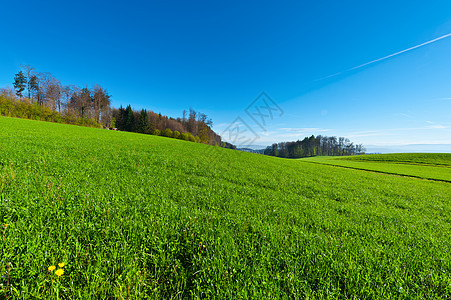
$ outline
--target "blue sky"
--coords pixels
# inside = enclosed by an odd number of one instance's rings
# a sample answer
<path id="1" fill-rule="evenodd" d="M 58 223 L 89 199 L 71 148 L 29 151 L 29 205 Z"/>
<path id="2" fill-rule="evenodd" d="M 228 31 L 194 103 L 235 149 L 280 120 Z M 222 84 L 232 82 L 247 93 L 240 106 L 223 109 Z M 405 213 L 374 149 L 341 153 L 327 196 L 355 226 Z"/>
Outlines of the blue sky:
<path id="1" fill-rule="evenodd" d="M 254 144 L 265 145 L 275 142 L 294 140 L 313 134 L 345 136 L 358 143 L 368 145 L 451 144 L 451 36 L 354 70 L 347 70 L 451 33 L 451 1 L 445 1 L 253 1 L 129 1 L 125 2 L 97 1 L 9 1 L 2 4 L 0 62 L 0 87 L 10 85 L 21 64 L 33 65 L 38 71 L 51 72 L 65 84 L 87 85 L 100 84 L 111 93 L 114 106 L 131 104 L 136 108 L 145 108 L 176 117 L 189 107 L 207 113 L 214 121 L 214 129 L 221 134 L 238 118 L 257 134 Z M 263 90 L 284 112 L 276 114 L 261 127 L 244 111 Z"/>

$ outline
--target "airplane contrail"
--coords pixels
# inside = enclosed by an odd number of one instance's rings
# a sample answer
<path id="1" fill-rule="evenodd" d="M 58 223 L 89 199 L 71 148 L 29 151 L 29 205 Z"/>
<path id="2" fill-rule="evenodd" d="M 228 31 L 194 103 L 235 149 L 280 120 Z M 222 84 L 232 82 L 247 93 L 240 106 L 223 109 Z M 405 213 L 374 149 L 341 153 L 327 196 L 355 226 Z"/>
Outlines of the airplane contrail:
<path id="1" fill-rule="evenodd" d="M 447 34 L 439 37 L 429 41 L 420 44 L 406 49 L 389 55 L 383 57 L 357 66 L 351 68 L 344 71 L 339 72 L 319 79 L 317 81 L 323 80 L 332 77 L 357 69 L 361 68 L 368 65 L 381 61 L 400 54 L 407 52 L 412 50 L 429 44 L 440 40 L 451 36 L 451 32 Z"/>

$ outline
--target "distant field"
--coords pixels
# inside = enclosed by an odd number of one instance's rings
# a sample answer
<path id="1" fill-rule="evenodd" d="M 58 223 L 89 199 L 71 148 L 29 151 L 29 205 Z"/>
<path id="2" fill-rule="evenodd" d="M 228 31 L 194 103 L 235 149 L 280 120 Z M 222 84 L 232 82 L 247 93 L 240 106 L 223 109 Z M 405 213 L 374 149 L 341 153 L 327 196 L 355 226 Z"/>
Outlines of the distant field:
<path id="1" fill-rule="evenodd" d="M 384 173 L 396 175 L 409 176 L 426 179 L 447 181 L 451 183 L 451 167 L 447 167 L 450 161 L 446 160 L 448 154 L 444 155 L 440 154 L 430 154 L 418 156 L 417 154 L 409 155 L 411 154 L 401 155 L 383 154 L 381 155 L 376 155 L 345 157 L 312 157 L 300 159 L 303 161 L 337 166 Z M 420 157 L 419 162 L 415 164 L 415 157 Z M 395 159 L 400 156 L 400 160 Z M 387 155 L 387 158 L 383 157 Z"/>
<path id="2" fill-rule="evenodd" d="M 202 298 L 206 299 L 279 298 L 432 299 L 442 299 L 451 296 L 451 183 L 396 176 L 247 153 L 160 137 L 0 117 L 0 299 L 129 299 Z M 47 267 L 65 261 L 64 274 L 59 277 Z"/>
<path id="3" fill-rule="evenodd" d="M 417 164 L 447 166 L 451 167 L 451 153 L 400 153 L 396 154 L 384 154 L 362 155 L 342 158 L 346 160 L 361 161 L 370 161 L 391 162 L 396 163 Z"/>

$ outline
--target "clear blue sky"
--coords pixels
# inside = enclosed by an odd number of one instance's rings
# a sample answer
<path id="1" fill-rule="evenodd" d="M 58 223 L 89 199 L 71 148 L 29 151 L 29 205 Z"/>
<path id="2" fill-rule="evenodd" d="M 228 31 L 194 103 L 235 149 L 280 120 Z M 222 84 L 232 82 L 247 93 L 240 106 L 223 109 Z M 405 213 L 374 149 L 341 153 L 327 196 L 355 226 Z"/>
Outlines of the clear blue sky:
<path id="1" fill-rule="evenodd" d="M 353 70 L 347 70 L 451 33 L 451 1 L 203 1 L 95 1 L 9 1 L 2 3 L 0 62 L 0 87 L 10 85 L 21 64 L 33 65 L 38 71 L 51 72 L 65 84 L 88 85 L 99 83 L 111 93 L 114 106 L 131 104 L 136 108 L 145 108 L 175 117 L 181 116 L 182 110 L 192 107 L 208 114 L 215 123 L 214 129 L 220 133 L 239 116 L 259 135 L 256 144 L 266 145 L 275 142 L 293 140 L 312 134 L 345 136 L 358 143 L 381 145 L 432 143 L 451 143 L 451 36 L 429 44 Z M 266 91 L 285 113 L 266 123 L 263 130 L 243 111 L 262 91 Z"/>

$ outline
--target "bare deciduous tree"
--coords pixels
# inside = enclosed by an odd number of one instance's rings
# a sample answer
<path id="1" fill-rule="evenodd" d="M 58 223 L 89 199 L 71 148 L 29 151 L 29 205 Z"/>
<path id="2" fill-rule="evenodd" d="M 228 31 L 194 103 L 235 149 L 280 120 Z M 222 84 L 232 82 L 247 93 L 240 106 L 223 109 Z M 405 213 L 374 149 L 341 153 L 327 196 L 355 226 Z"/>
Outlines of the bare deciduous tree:
<path id="1" fill-rule="evenodd" d="M 110 105 L 110 96 L 105 89 L 103 89 L 100 85 L 96 84 L 93 88 L 93 94 L 92 98 L 93 100 L 93 104 L 94 114 L 97 122 L 99 122 L 101 118 L 105 113 L 105 108 L 109 107 Z"/>
<path id="2" fill-rule="evenodd" d="M 28 79 L 27 87 L 28 95 L 28 99 L 31 99 L 32 82 L 31 79 L 33 75 L 33 73 L 34 67 L 33 67 L 29 65 L 21 65 L 21 67 L 25 72 L 26 75 Z"/>

